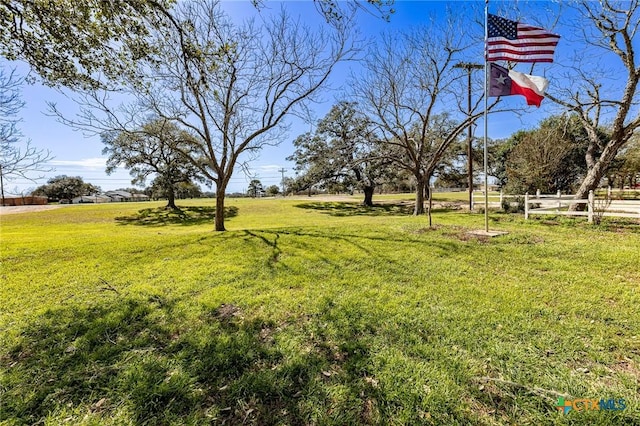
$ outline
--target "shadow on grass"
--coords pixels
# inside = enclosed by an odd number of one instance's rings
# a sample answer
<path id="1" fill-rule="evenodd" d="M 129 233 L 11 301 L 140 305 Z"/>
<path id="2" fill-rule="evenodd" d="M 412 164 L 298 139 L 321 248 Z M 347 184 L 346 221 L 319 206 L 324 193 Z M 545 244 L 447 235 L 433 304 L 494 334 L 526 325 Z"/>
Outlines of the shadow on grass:
<path id="1" fill-rule="evenodd" d="M 298 425 L 309 424 L 471 424 L 508 423 L 522 414 L 521 402 L 537 398 L 512 389 L 489 389 L 477 392 L 477 383 L 465 386 L 465 370 L 446 370 L 461 383 L 436 392 L 427 391 L 423 385 L 431 377 L 404 370 L 402 363 L 413 356 L 417 365 L 438 365 L 439 356 L 449 354 L 446 350 L 422 353 L 425 347 L 412 355 L 411 342 L 440 338 L 437 326 L 417 331 L 415 321 L 407 319 L 386 330 L 380 323 L 382 313 L 357 304 L 346 304 L 328 299 L 319 302 L 317 313 L 290 318 L 279 323 L 253 315 L 230 303 L 214 308 L 190 304 L 190 311 L 176 301 L 157 296 L 145 298 L 121 296 L 114 300 L 89 307 L 69 306 L 52 309 L 36 318 L 19 330 L 12 341 L 0 348 L 0 424 L 120 424 L 155 425 L 210 424 Z M 532 409 L 539 424 L 556 424 L 557 418 L 552 401 Z M 616 424 L 637 424 L 637 415 L 630 410 L 617 414 Z M 471 407 L 464 402 L 471 394 L 474 401 Z M 485 418 L 473 409 L 486 408 Z M 396 343 L 379 347 L 390 338 Z"/>
<path id="2" fill-rule="evenodd" d="M 211 207 L 181 207 L 177 210 L 170 209 L 162 207 L 160 208 L 149 208 L 138 211 L 137 214 L 130 216 L 124 216 L 116 217 L 115 220 L 118 224 L 127 225 L 150 226 L 181 225 L 199 225 L 209 223 L 213 223 L 215 216 L 215 206 Z M 237 216 L 238 212 L 238 208 L 234 206 L 229 207 L 225 207 L 225 218 L 231 218 Z"/>
<path id="3" fill-rule="evenodd" d="M 413 203 L 394 203 L 376 204 L 371 207 L 359 203 L 343 202 L 311 202 L 307 203 L 297 204 L 295 207 L 303 209 L 310 209 L 319 211 L 336 217 L 353 216 L 394 216 L 412 214 L 413 210 Z"/>
<path id="4" fill-rule="evenodd" d="M 100 306 L 55 308 L 42 315 L 22 329 L 15 340 L 0 350 L 2 404 L 0 408 L 0 423 L 19 424 L 99 422 L 158 425 L 179 424 L 386 424 L 395 421 L 400 409 L 408 416 L 417 416 L 417 394 L 406 401 L 398 400 L 397 389 L 387 395 L 370 376 L 374 344 L 370 341 L 377 328 L 364 311 L 348 312 L 329 303 L 318 313 L 280 324 L 260 318 L 251 318 L 235 305 L 222 305 L 214 309 L 201 306 L 189 315 L 174 302 L 156 296 L 146 299 L 122 298 Z M 449 417 L 458 403 L 453 399 L 444 414 Z"/>
<path id="5" fill-rule="evenodd" d="M 279 260 L 282 250 L 278 245 L 278 241 L 280 237 L 279 233 L 275 233 L 273 242 L 272 242 L 264 236 L 248 230 L 243 231 L 248 237 L 257 238 L 271 248 L 272 252 L 270 256 L 267 261 L 267 265 L 272 268 Z"/>

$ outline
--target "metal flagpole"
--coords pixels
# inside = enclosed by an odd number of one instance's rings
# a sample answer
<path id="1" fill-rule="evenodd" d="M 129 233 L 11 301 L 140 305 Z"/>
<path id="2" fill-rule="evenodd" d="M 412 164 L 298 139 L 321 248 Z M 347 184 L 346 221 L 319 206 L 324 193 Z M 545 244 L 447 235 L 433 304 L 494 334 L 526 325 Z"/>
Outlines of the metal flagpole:
<path id="1" fill-rule="evenodd" d="M 485 232 L 489 233 L 488 208 L 488 152 L 487 148 L 488 132 L 488 100 L 489 64 L 487 56 L 488 44 L 488 8 L 489 0 L 485 0 L 485 46 L 484 50 L 485 70 L 484 99 L 484 180 L 485 200 L 484 204 L 485 226 Z"/>

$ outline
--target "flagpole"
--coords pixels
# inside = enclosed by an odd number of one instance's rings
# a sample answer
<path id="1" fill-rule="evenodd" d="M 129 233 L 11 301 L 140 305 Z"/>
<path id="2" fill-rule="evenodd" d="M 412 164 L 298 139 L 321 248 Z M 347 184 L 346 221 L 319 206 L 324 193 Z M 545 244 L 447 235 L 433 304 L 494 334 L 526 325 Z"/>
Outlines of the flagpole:
<path id="1" fill-rule="evenodd" d="M 489 67 L 487 51 L 488 53 L 488 8 L 489 0 L 485 0 L 485 41 L 484 58 L 485 72 L 484 95 L 484 181 L 485 197 L 484 208 L 485 232 L 489 233 L 488 208 L 488 194 L 489 190 L 488 185 L 488 151 L 487 147 L 488 135 L 488 95 Z"/>

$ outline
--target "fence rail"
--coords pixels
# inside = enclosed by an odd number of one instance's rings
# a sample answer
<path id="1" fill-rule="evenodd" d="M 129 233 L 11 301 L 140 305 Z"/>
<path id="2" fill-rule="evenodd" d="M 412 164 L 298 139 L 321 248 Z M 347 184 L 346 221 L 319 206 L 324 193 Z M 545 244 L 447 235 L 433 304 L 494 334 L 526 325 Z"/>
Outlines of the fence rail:
<path id="1" fill-rule="evenodd" d="M 503 194 L 501 190 L 500 192 L 489 192 L 487 199 L 489 207 L 502 207 L 504 200 L 511 200 L 515 201 L 522 198 L 522 195 L 511 195 Z M 485 198 L 484 191 L 474 191 L 472 194 L 472 207 L 474 210 L 476 206 L 484 207 L 485 202 Z"/>
<path id="2" fill-rule="evenodd" d="M 501 207 L 507 202 L 512 203 L 524 199 L 524 210 L 525 219 L 529 219 L 530 215 L 551 215 L 582 216 L 586 217 L 590 223 L 603 217 L 619 217 L 640 219 L 640 200 L 623 200 L 613 199 L 610 189 L 604 198 L 596 197 L 591 190 L 587 199 L 577 199 L 571 194 L 542 194 L 538 191 L 535 195 L 506 195 L 502 193 L 489 193 L 487 197 L 489 207 Z M 473 193 L 472 206 L 484 207 L 485 199 L 484 192 Z M 584 208 L 574 208 L 583 204 Z"/>

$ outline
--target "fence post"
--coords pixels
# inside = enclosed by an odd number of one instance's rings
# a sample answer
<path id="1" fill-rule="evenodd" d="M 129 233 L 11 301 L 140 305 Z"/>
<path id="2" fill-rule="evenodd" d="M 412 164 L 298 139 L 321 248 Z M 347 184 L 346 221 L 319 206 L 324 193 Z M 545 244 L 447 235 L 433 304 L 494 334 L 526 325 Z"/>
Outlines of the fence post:
<path id="1" fill-rule="evenodd" d="M 501 188 L 499 195 L 500 208 L 501 206 L 502 208 L 503 202 L 503 191 Z"/>
<path id="2" fill-rule="evenodd" d="M 472 212 L 474 210 L 474 206 L 475 200 L 474 193 L 475 192 L 471 191 L 471 201 L 470 208 Z"/>
<path id="3" fill-rule="evenodd" d="M 557 191 L 558 205 L 558 210 L 561 210 L 562 206 L 561 197 L 561 191 L 559 190 Z"/>
<path id="4" fill-rule="evenodd" d="M 593 223 L 594 205 L 594 195 L 593 190 L 589 190 L 588 201 L 588 221 L 589 223 Z"/>
<path id="5" fill-rule="evenodd" d="M 537 189 L 536 192 L 536 198 L 540 198 L 541 193 L 539 189 Z"/>
<path id="6" fill-rule="evenodd" d="M 529 216 L 529 196 L 528 192 L 526 193 L 525 194 L 525 220 L 528 220 Z"/>
<path id="7" fill-rule="evenodd" d="M 611 200 L 612 190 L 611 186 L 608 186 L 607 189 L 607 198 Z"/>

